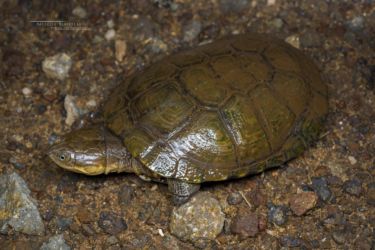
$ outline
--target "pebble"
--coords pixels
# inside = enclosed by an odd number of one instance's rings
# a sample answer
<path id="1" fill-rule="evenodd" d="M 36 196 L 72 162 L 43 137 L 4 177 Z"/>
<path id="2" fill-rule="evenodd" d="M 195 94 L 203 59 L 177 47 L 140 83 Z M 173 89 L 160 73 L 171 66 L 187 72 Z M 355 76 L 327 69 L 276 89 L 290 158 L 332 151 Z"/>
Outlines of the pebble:
<path id="1" fill-rule="evenodd" d="M 273 18 L 275 19 L 271 20 L 270 24 L 276 29 L 281 29 L 283 25 L 283 20 L 279 18 Z"/>
<path id="2" fill-rule="evenodd" d="M 71 249 L 69 245 L 66 243 L 64 238 L 62 234 L 60 234 L 49 238 L 48 242 L 43 243 L 43 244 L 40 249 L 41 250 L 69 250 Z"/>
<path id="3" fill-rule="evenodd" d="M 85 9 L 83 7 L 79 6 L 78 6 L 74 8 L 72 12 L 72 14 L 82 19 L 86 18 L 87 17 L 87 13 Z"/>
<path id="4" fill-rule="evenodd" d="M 30 88 L 26 87 L 22 89 L 22 92 L 25 97 L 29 97 L 32 93 L 32 90 Z"/>
<path id="5" fill-rule="evenodd" d="M 280 239 L 280 243 L 282 246 L 291 248 L 295 247 L 299 247 L 302 243 L 301 239 L 291 236 L 282 236 Z"/>
<path id="6" fill-rule="evenodd" d="M 294 47 L 298 49 L 300 49 L 300 39 L 298 35 L 291 35 L 289 36 L 284 40 L 288 43 Z"/>
<path id="7" fill-rule="evenodd" d="M 24 164 L 19 162 L 16 158 L 12 157 L 10 157 L 8 161 L 11 164 L 17 169 L 20 170 L 24 169 L 27 166 Z"/>
<path id="8" fill-rule="evenodd" d="M 113 29 L 115 25 L 113 20 L 111 19 L 107 21 L 107 26 L 109 29 Z"/>
<path id="9" fill-rule="evenodd" d="M 322 42 L 321 37 L 319 34 L 312 30 L 309 30 L 305 32 L 300 38 L 301 45 L 304 47 L 316 47 L 320 46 Z"/>
<path id="10" fill-rule="evenodd" d="M 246 8 L 247 8 L 249 4 L 249 0 L 239 0 L 235 1 L 231 0 L 221 0 L 219 2 L 220 4 L 220 8 L 223 13 L 233 12 L 237 12 L 237 13 L 242 11 Z"/>
<path id="11" fill-rule="evenodd" d="M 192 20 L 191 22 L 187 24 L 184 28 L 183 34 L 184 34 L 183 40 L 186 42 L 189 42 L 193 40 L 198 36 L 202 29 L 202 23 L 196 20 Z"/>
<path id="12" fill-rule="evenodd" d="M 0 224 L 0 233 L 7 234 L 12 229 L 15 231 L 31 235 L 43 235 L 45 229 L 37 207 L 37 202 L 30 196 L 30 192 L 24 180 L 16 173 L 0 175 L 0 213 L 1 217 Z"/>
<path id="13" fill-rule="evenodd" d="M 186 203 L 173 209 L 170 222 L 170 232 L 182 240 L 189 240 L 193 242 L 199 239 L 215 239 L 218 234 L 222 231 L 225 217 L 221 209 L 219 201 L 206 192 L 200 192 L 195 195 Z"/>
<path id="14" fill-rule="evenodd" d="M 105 37 L 107 41 L 113 40 L 115 38 L 116 34 L 115 30 L 114 29 L 110 29 L 105 33 Z"/>
<path id="15" fill-rule="evenodd" d="M 116 40 L 115 43 L 115 56 L 117 61 L 122 62 L 126 53 L 127 46 L 125 41 L 123 40 Z"/>
<path id="16" fill-rule="evenodd" d="M 89 211 L 89 210 L 85 208 L 81 208 L 76 214 L 76 218 L 80 221 L 78 222 L 85 223 L 89 223 L 93 221 L 94 219 L 94 214 Z"/>
<path id="17" fill-rule="evenodd" d="M 318 196 L 313 192 L 301 192 L 303 193 L 296 194 L 291 197 L 290 202 L 290 207 L 294 214 L 298 216 L 302 216 L 303 215 L 308 211 L 315 207 L 317 203 L 318 199 Z"/>
<path id="18" fill-rule="evenodd" d="M 162 52 L 166 52 L 168 49 L 168 47 L 166 43 L 160 39 L 158 38 L 154 38 L 150 41 L 151 42 L 147 44 L 146 48 L 150 50 L 154 53 L 157 54 Z"/>
<path id="19" fill-rule="evenodd" d="M 227 198 L 227 201 L 229 205 L 236 205 L 242 202 L 243 199 L 240 193 L 238 192 L 232 192 L 234 193 L 230 193 Z"/>
<path id="20" fill-rule="evenodd" d="M 69 126 L 71 126 L 79 117 L 79 112 L 78 108 L 75 103 L 75 97 L 70 95 L 66 95 L 64 101 L 64 107 L 66 111 L 67 114 L 66 115 L 65 123 Z"/>
<path id="21" fill-rule="evenodd" d="M 120 242 L 119 241 L 117 238 L 118 237 L 116 237 L 112 235 L 113 236 L 108 237 L 106 241 L 106 244 L 109 245 L 114 245 Z"/>
<path id="22" fill-rule="evenodd" d="M 279 226 L 280 226 L 284 225 L 287 221 L 288 217 L 287 214 L 288 208 L 285 206 L 281 206 L 275 205 L 271 203 L 272 204 L 268 204 L 269 211 L 268 212 L 268 220 L 273 223 Z"/>
<path id="23" fill-rule="evenodd" d="M 347 23 L 347 25 L 348 29 L 355 32 L 355 31 L 359 31 L 363 29 L 364 27 L 365 21 L 363 16 L 357 16 L 359 17 L 355 17 Z"/>
<path id="24" fill-rule="evenodd" d="M 347 235 L 341 230 L 337 230 L 332 233 L 332 238 L 336 243 L 340 244 L 344 244 L 346 240 Z"/>
<path id="25" fill-rule="evenodd" d="M 82 224 L 82 233 L 86 236 L 90 236 L 95 235 L 95 233 L 93 229 L 92 229 L 90 225 L 86 224 Z"/>
<path id="26" fill-rule="evenodd" d="M 355 165 L 357 162 L 356 158 L 352 156 L 348 156 L 348 159 L 351 165 Z"/>
<path id="27" fill-rule="evenodd" d="M 362 191 L 362 183 L 357 179 L 352 179 L 344 182 L 343 186 L 343 190 L 347 193 L 354 196 L 359 197 L 361 195 Z"/>
<path id="28" fill-rule="evenodd" d="M 135 189 L 131 186 L 125 184 L 121 186 L 119 191 L 118 194 L 118 200 L 119 204 L 125 206 L 130 205 L 134 197 L 135 193 Z"/>
<path id="29" fill-rule="evenodd" d="M 115 235 L 127 229 L 127 225 L 124 219 L 120 216 L 112 212 L 107 212 L 105 211 L 100 213 L 98 224 L 100 228 L 101 228 L 107 233 L 113 235 Z"/>
<path id="30" fill-rule="evenodd" d="M 239 234 L 242 239 L 249 237 L 254 237 L 259 231 L 259 221 L 258 217 L 256 213 L 247 213 L 245 214 L 237 214 L 235 218 L 233 220 L 231 226 L 231 232 L 235 234 Z"/>
<path id="31" fill-rule="evenodd" d="M 56 79 L 63 80 L 67 77 L 70 69 L 72 65 L 72 60 L 70 56 L 65 53 L 60 53 L 53 56 L 49 57 L 48 57 L 43 61 L 42 66 L 43 71 L 45 72 L 48 77 Z"/>
<path id="32" fill-rule="evenodd" d="M 313 178 L 312 179 L 312 185 L 311 185 L 313 189 L 317 194 L 322 201 L 327 202 L 332 197 L 332 193 L 328 185 L 328 183 L 325 177 L 315 177 Z"/>
<path id="33" fill-rule="evenodd" d="M 72 218 L 68 218 L 58 217 L 56 220 L 56 222 L 57 226 L 60 231 L 64 231 L 70 226 L 72 222 Z"/>

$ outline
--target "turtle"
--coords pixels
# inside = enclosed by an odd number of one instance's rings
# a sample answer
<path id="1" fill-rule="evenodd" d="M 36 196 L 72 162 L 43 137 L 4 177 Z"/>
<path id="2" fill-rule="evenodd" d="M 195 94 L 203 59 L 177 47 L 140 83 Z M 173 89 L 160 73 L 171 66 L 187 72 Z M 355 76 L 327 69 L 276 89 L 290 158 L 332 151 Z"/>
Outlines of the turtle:
<path id="1" fill-rule="evenodd" d="M 174 204 L 183 204 L 195 193 L 199 190 L 201 183 L 228 180 L 256 174 L 271 168 L 279 166 L 300 155 L 320 137 L 328 111 L 328 90 L 315 63 L 299 50 L 283 41 L 267 35 L 249 33 L 225 37 L 213 42 L 167 56 L 142 70 L 127 77 L 114 88 L 107 100 L 101 107 L 102 122 L 78 129 L 63 136 L 60 142 L 51 147 L 48 154 L 57 165 L 68 170 L 88 175 L 96 175 L 117 172 L 134 173 L 143 179 L 167 184 Z"/>

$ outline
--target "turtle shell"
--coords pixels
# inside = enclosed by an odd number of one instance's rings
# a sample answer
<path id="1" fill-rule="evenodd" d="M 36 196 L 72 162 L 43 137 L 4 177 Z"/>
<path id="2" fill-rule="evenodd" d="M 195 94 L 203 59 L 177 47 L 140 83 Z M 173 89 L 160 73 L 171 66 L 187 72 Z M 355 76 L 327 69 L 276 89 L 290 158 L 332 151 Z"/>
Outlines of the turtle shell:
<path id="1" fill-rule="evenodd" d="M 224 180 L 230 178 L 237 178 L 263 171 L 268 168 L 277 166 L 301 154 L 311 142 L 317 139 L 325 116 L 328 110 L 327 87 L 322 81 L 318 70 L 312 61 L 295 48 L 280 40 L 256 34 L 248 34 L 229 37 L 189 50 L 172 55 L 129 77 L 115 89 L 104 106 L 104 114 L 108 128 L 123 139 L 124 145 L 133 156 L 149 169 L 162 177 L 179 179 L 193 183 Z"/>

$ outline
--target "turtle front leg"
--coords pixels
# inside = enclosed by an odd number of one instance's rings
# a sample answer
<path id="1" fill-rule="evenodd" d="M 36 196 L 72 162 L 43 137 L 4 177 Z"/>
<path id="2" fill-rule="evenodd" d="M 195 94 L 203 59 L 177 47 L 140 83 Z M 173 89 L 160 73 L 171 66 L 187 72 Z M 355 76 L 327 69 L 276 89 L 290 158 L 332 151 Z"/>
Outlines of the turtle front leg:
<path id="1" fill-rule="evenodd" d="M 172 179 L 168 179 L 168 188 L 171 193 L 172 193 L 173 197 L 173 203 L 176 205 L 180 205 L 188 201 L 190 197 L 200 189 L 200 184 L 198 184 L 188 183 L 180 180 Z"/>

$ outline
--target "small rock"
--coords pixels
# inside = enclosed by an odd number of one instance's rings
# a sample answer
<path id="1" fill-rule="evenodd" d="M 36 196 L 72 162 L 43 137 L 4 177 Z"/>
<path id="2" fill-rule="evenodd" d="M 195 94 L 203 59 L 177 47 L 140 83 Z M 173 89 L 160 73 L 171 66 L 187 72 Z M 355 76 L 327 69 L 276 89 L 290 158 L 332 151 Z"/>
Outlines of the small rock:
<path id="1" fill-rule="evenodd" d="M 103 42 L 104 39 L 100 36 L 99 35 L 95 35 L 93 39 L 93 43 L 95 44 L 99 44 L 99 43 Z"/>
<path id="2" fill-rule="evenodd" d="M 221 0 L 219 1 L 220 5 L 220 8 L 223 13 L 236 12 L 240 12 L 246 8 L 248 7 L 250 1 L 248 0 L 239 0 L 235 1 L 231 0 Z"/>
<path id="3" fill-rule="evenodd" d="M 115 236 L 111 235 L 113 236 L 108 237 L 106 241 L 106 244 L 109 245 L 114 245 L 120 242 L 118 240 Z"/>
<path id="4" fill-rule="evenodd" d="M 70 95 L 66 95 L 64 101 L 64 107 L 67 113 L 67 116 L 65 122 L 68 126 L 71 126 L 79 117 L 79 112 L 78 108 L 75 103 L 75 97 Z"/>
<path id="5" fill-rule="evenodd" d="M 43 244 L 40 249 L 41 250 L 68 250 L 72 249 L 67 245 L 64 239 L 62 234 L 58 234 L 60 235 L 56 235 L 50 238 L 49 238 L 48 242 L 43 243 Z"/>
<path id="6" fill-rule="evenodd" d="M 290 36 L 289 36 L 284 40 L 288 43 L 294 47 L 298 49 L 300 49 L 300 39 L 298 35 L 292 35 Z"/>
<path id="7" fill-rule="evenodd" d="M 93 229 L 92 229 L 90 225 L 86 224 L 82 224 L 82 233 L 86 236 L 91 236 L 95 235 L 95 233 Z"/>
<path id="8" fill-rule="evenodd" d="M 127 229 L 127 225 L 124 219 L 118 215 L 112 212 L 101 212 L 98 224 L 100 228 L 101 228 L 107 233 L 113 235 L 117 234 Z"/>
<path id="9" fill-rule="evenodd" d="M 86 18 L 87 17 L 87 13 L 85 9 L 83 7 L 79 6 L 78 6 L 74 8 L 72 12 L 72 14 L 82 19 Z"/>
<path id="10" fill-rule="evenodd" d="M 30 88 L 26 87 L 22 89 L 22 92 L 25 97 L 29 97 L 32 93 L 32 90 Z"/>
<path id="11" fill-rule="evenodd" d="M 232 192 L 234 193 L 230 193 L 227 198 L 227 201 L 229 205 L 236 205 L 242 202 L 243 199 L 240 193 L 238 192 Z"/>
<path id="12" fill-rule="evenodd" d="M 97 102 L 94 100 L 92 99 L 86 102 L 86 106 L 89 108 L 93 108 L 97 106 Z"/>
<path id="13" fill-rule="evenodd" d="M 266 195 L 261 189 L 257 188 L 255 189 L 245 193 L 245 198 L 246 196 L 248 200 L 251 204 L 253 206 L 256 208 L 260 206 L 266 206 L 267 202 L 267 197 Z"/>
<path id="14" fill-rule="evenodd" d="M 318 47 L 321 45 L 322 41 L 321 36 L 316 32 L 312 30 L 308 30 L 307 32 L 300 37 L 301 45 L 304 47 Z"/>
<path id="15" fill-rule="evenodd" d="M 122 205 L 126 206 L 130 204 L 131 204 L 132 200 L 134 197 L 134 195 L 135 189 L 131 186 L 124 184 L 126 185 L 121 186 L 119 191 L 118 194 L 118 201 L 120 205 Z"/>
<path id="16" fill-rule="evenodd" d="M 355 165 L 357 162 L 356 158 L 352 156 L 348 156 L 348 159 L 351 165 Z"/>
<path id="17" fill-rule="evenodd" d="M 56 220 L 56 222 L 57 226 L 60 231 L 64 231 L 70 226 L 72 222 L 72 218 L 68 218 L 58 217 Z"/>
<path id="18" fill-rule="evenodd" d="M 68 75 L 70 69 L 72 65 L 72 61 L 69 55 L 68 55 L 64 53 L 60 53 L 53 56 L 49 57 L 48 57 L 43 61 L 42 66 L 43 71 L 45 72 L 47 76 L 53 78 L 61 80 L 64 80 Z"/>
<path id="19" fill-rule="evenodd" d="M 267 0 L 267 5 L 270 6 L 275 4 L 276 2 L 276 0 Z"/>
<path id="20" fill-rule="evenodd" d="M 318 196 L 313 192 L 303 192 L 292 196 L 290 200 L 290 207 L 293 212 L 298 216 L 300 216 L 304 214 L 315 206 L 318 200 Z"/>
<path id="21" fill-rule="evenodd" d="M 285 247 L 296 247 L 300 246 L 302 242 L 301 239 L 290 236 L 282 236 L 280 239 L 280 244 Z"/>
<path id="22" fill-rule="evenodd" d="M 166 43 L 160 39 L 155 37 L 156 38 L 151 39 L 149 43 L 147 44 L 146 48 L 150 50 L 154 53 L 156 54 L 167 51 L 168 47 Z"/>
<path id="23" fill-rule="evenodd" d="M 109 29 L 113 29 L 115 24 L 114 25 L 114 21 L 111 19 L 107 21 L 107 26 Z"/>
<path id="24" fill-rule="evenodd" d="M 331 198 L 332 194 L 332 193 L 329 187 L 328 188 L 328 183 L 325 177 L 316 177 L 312 178 L 312 187 L 322 201 L 326 202 Z"/>
<path id="25" fill-rule="evenodd" d="M 359 17 L 355 17 L 347 23 L 347 27 L 349 28 L 349 30 L 356 32 L 354 31 L 359 31 L 363 29 L 364 27 L 365 21 L 363 16 L 357 16 Z"/>
<path id="26" fill-rule="evenodd" d="M 198 36 L 202 29 L 202 23 L 196 20 L 193 20 L 188 24 L 184 27 L 183 35 L 184 34 L 183 40 L 186 42 L 188 42 L 192 41 Z"/>
<path id="27" fill-rule="evenodd" d="M 89 223 L 93 221 L 94 219 L 94 214 L 89 211 L 89 210 L 85 208 L 81 208 L 76 214 L 76 218 L 80 221 L 78 222 L 85 223 Z"/>
<path id="28" fill-rule="evenodd" d="M 246 214 L 237 214 L 235 218 L 233 220 L 231 226 L 231 231 L 236 234 L 239 234 L 243 239 L 249 237 L 254 237 L 259 231 L 259 222 L 257 214 L 253 213 L 248 213 Z"/>
<path id="29" fill-rule="evenodd" d="M 113 29 L 108 30 L 105 34 L 105 37 L 107 41 L 113 40 L 115 38 L 116 34 L 115 30 Z"/>
<path id="30" fill-rule="evenodd" d="M 345 233 L 341 230 L 337 230 L 332 233 L 332 237 L 334 241 L 338 244 L 344 244 L 346 240 L 347 235 L 345 235 Z"/>
<path id="31" fill-rule="evenodd" d="M 276 19 L 271 20 L 271 23 L 270 24 L 276 29 L 281 29 L 283 25 L 283 20 L 279 18 L 274 18 Z"/>
<path id="32" fill-rule="evenodd" d="M 115 43 L 115 56 L 117 61 L 122 62 L 123 59 L 126 53 L 126 50 L 127 46 L 125 41 L 123 40 L 116 40 Z"/>
<path id="33" fill-rule="evenodd" d="M 225 218 L 218 201 L 206 192 L 200 192 L 191 198 L 188 202 L 173 210 L 171 217 L 170 226 L 171 233 L 183 240 L 189 240 L 194 242 L 195 240 L 203 238 L 208 239 L 215 239 L 217 235 L 221 232 L 223 227 Z"/>
<path id="34" fill-rule="evenodd" d="M 288 218 L 287 215 L 288 208 L 285 206 L 278 206 L 273 204 L 269 204 L 268 207 L 269 208 L 268 215 L 268 220 L 273 223 L 279 226 L 284 225 L 287 221 Z"/>
<path id="35" fill-rule="evenodd" d="M 0 176 L 0 233 L 7 234 L 12 229 L 18 232 L 31 235 L 42 235 L 44 232 L 44 226 L 37 208 L 37 202 L 30 196 L 30 192 L 24 180 L 16 173 L 8 174 Z"/>
<path id="36" fill-rule="evenodd" d="M 25 168 L 27 166 L 24 164 L 19 162 L 16 158 L 12 157 L 10 157 L 8 161 L 9 161 L 10 165 L 11 164 L 17 169 L 21 170 Z"/>
<path id="37" fill-rule="evenodd" d="M 362 183 L 357 179 L 351 179 L 353 180 L 348 180 L 344 182 L 343 186 L 343 190 L 347 193 L 358 197 L 361 195 L 362 191 Z"/>

